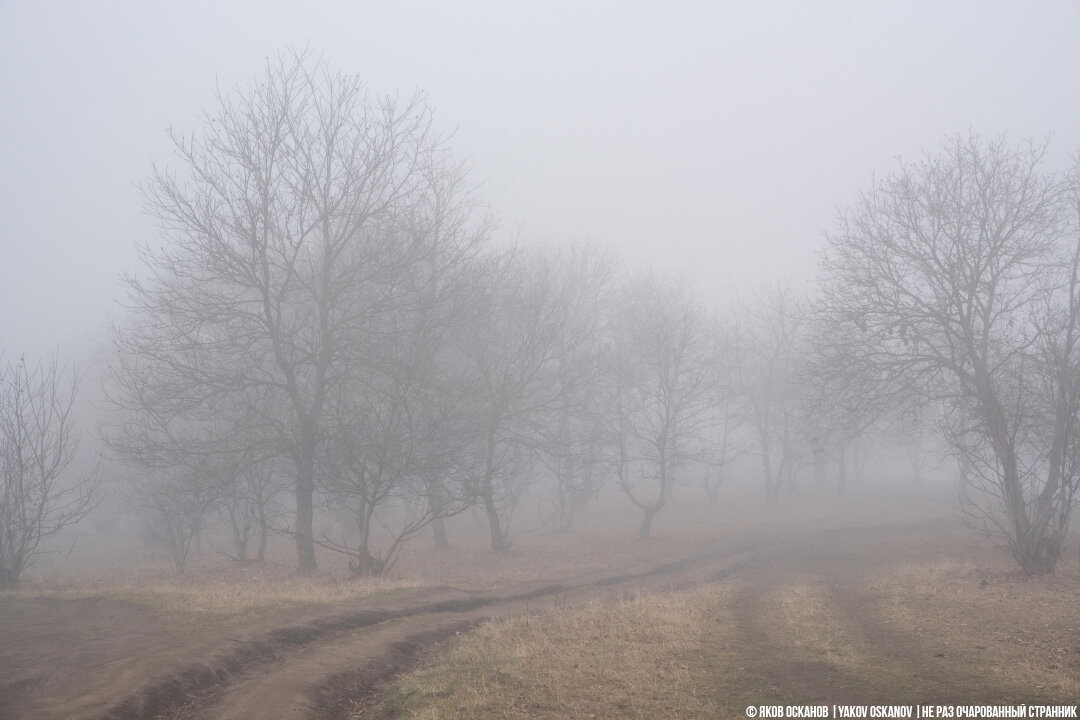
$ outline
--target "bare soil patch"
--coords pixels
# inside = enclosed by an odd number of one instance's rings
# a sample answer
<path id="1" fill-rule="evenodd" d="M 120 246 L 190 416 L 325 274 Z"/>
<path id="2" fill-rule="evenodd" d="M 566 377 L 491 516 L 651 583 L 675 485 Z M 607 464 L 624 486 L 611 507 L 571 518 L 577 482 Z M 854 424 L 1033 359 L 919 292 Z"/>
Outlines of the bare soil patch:
<path id="1" fill-rule="evenodd" d="M 0 717 L 9 718 L 19 717 L 30 708 L 35 699 L 62 694 L 76 686 L 96 670 L 151 650 L 170 638 L 164 624 L 138 605 L 95 598 L 68 600 L 53 598 L 7 598 L 0 599 Z"/>
<path id="2" fill-rule="evenodd" d="M 696 590 L 667 592 L 640 601 L 654 608 L 680 608 L 673 616 L 643 622 L 619 602 L 556 609 L 538 618 L 492 621 L 464 638 L 457 638 L 378 696 L 356 697 L 353 718 L 439 718 L 676 717 L 685 718 L 744 717 L 748 705 L 867 704 L 1075 704 L 1080 674 L 1080 576 L 1066 565 L 1056 577 L 1027 580 L 1014 570 L 1010 556 L 979 535 L 957 530 L 950 523 L 932 521 L 901 527 L 800 530 L 758 543 L 752 561 L 738 565 L 719 583 L 706 583 Z M 627 628 L 622 637 L 611 628 Z"/>
<path id="3" fill-rule="evenodd" d="M 700 502 L 681 518 L 682 525 L 659 525 L 657 539 L 644 543 L 600 526 L 567 536 L 533 534 L 520 537 L 509 555 L 492 555 L 480 537 L 457 536 L 454 548 L 410 547 L 398 567 L 398 577 L 369 584 L 328 576 L 297 578 L 283 562 L 253 568 L 194 563 L 194 576 L 176 581 L 163 576 L 102 584 L 32 583 L 21 592 L 0 596 L 2 716 L 32 718 L 440 717 L 409 700 L 387 704 L 395 679 L 428 658 L 435 668 L 442 657 L 437 645 L 456 653 L 462 638 L 489 637 L 475 648 L 510 642 L 512 658 L 494 664 L 512 667 L 514 658 L 531 660 L 551 656 L 549 663 L 516 670 L 476 671 L 471 677 L 487 689 L 467 701 L 445 694 L 448 683 L 465 689 L 471 685 L 448 675 L 432 694 L 461 708 L 492 692 L 484 712 L 507 717 L 560 717 L 559 713 L 620 717 L 740 717 L 747 703 L 1010 697 L 1042 684 L 1046 697 L 1059 697 L 1070 689 L 1071 660 L 1059 661 L 1061 647 L 1074 652 L 1067 603 L 1077 606 L 1067 574 L 1033 586 L 1009 574 L 1009 557 L 958 531 L 937 503 L 895 498 L 867 501 L 809 497 L 779 508 L 763 508 L 759 500 L 704 507 Z M 966 606 L 985 614 L 1000 608 L 1000 627 L 1014 627 L 991 646 L 957 624 Z M 995 680 L 1005 691 L 985 694 L 989 681 L 970 667 L 982 651 L 1003 648 Z M 565 684 L 592 690 L 596 706 L 560 696 L 561 706 L 527 697 Z M 654 669 L 664 667 L 665 689 L 614 693 L 604 711 L 603 683 L 636 688 Z M 1010 625 L 1013 613 L 1031 609 L 1041 602 L 1056 607 L 1041 630 L 1038 621 Z M 1014 677 L 1017 654 L 1039 649 L 1029 679 Z M 40 679 L 61 654 L 73 658 L 53 679 Z M 670 594 L 705 587 L 691 604 Z M 642 625 L 642 632 L 613 633 L 603 627 Z M 1041 588 L 1035 606 L 1015 593 Z M 91 638 L 70 631 L 84 624 L 99 628 Z M 603 675 L 613 669 L 637 674 L 627 681 Z M 993 605 L 986 590 L 1013 588 Z M 501 618 L 474 636 L 464 631 L 492 619 Z M 670 608 L 698 608 L 679 621 Z M 662 626 L 674 634 L 670 643 L 653 632 Z M 617 624 L 604 619 L 605 607 L 622 619 Z M 574 668 L 573 677 L 562 677 L 553 668 Z M 511 707 L 499 706 L 498 697 L 512 698 Z"/>

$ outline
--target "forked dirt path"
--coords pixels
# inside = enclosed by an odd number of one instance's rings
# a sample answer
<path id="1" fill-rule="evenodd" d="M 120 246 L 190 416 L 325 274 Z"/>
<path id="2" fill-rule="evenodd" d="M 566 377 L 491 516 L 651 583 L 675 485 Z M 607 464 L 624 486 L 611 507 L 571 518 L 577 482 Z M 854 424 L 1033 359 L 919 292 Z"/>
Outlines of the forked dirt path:
<path id="1" fill-rule="evenodd" d="M 162 624 L 137 605 L 99 599 L 63 600 L 47 598 L 21 598 L 7 601 L 0 608 L 0 627 L 3 639 L 0 643 L 0 719 L 23 717 L 36 698 L 57 696 L 72 692 L 86 675 L 93 674 L 120 676 L 132 658 L 154 654 L 168 656 L 167 647 L 172 641 Z M 158 672 L 166 671 L 177 659 L 173 657 L 158 665 Z"/>
<path id="2" fill-rule="evenodd" d="M 872 589 L 873 580 L 895 567 L 919 560 L 934 560 L 938 557 L 917 558 L 907 540 L 949 534 L 949 525 L 938 522 L 897 529 L 833 530 L 781 541 L 764 560 L 741 575 L 733 607 L 738 664 L 747 671 L 745 704 L 1005 704 L 1054 699 L 1030 686 L 1009 686 L 987 676 L 985 669 L 959 658 L 936 639 L 886 621 Z M 802 631 L 792 632 L 790 619 L 784 616 L 782 597 L 808 587 L 825 597 L 824 610 L 816 619 L 811 613 L 799 619 Z"/>
<path id="3" fill-rule="evenodd" d="M 126 657 L 115 657 L 93 673 L 93 681 L 60 690 L 24 713 L 26 718 L 92 718 L 259 719 L 345 717 L 346 701 L 366 695 L 374 701 L 390 679 L 414 666 L 430 647 L 489 618 L 523 614 L 555 603 L 570 604 L 644 590 L 679 588 L 729 578 L 737 580 L 732 605 L 734 647 L 739 668 L 745 668 L 747 700 L 753 703 L 896 703 L 1010 700 L 1017 689 L 1004 687 L 992 694 L 978 671 L 921 645 L 917 637 L 883 621 L 866 583 L 875 574 L 912 559 L 909 539 L 953 532 L 949 524 L 938 522 L 886 528 L 872 527 L 739 536 L 738 541 L 705 543 L 696 554 L 638 565 L 618 572 L 582 574 L 547 585 L 534 583 L 487 594 L 432 587 L 393 602 L 319 614 L 247 630 L 230 637 L 147 650 L 154 628 L 145 628 L 143 644 Z M 781 599 L 793 587 L 811 587 L 825 596 L 818 642 L 831 646 L 836 635 L 839 659 L 786 633 Z"/>
<path id="4" fill-rule="evenodd" d="M 749 556 L 745 546 L 721 548 L 711 544 L 693 555 L 646 563 L 614 572 L 592 572 L 562 579 L 559 584 L 532 583 L 487 594 L 449 588 L 429 588 L 392 602 L 317 613 L 230 631 L 226 635 L 180 642 L 151 627 L 141 628 L 136 646 L 117 645 L 91 669 L 71 664 L 72 680 L 55 683 L 56 692 L 21 693 L 21 697 L 37 697 L 37 702 L 0 705 L 0 717 L 25 717 L 33 720 L 111 718 L 280 718 L 336 715 L 342 687 L 374 686 L 413 665 L 424 651 L 439 640 L 494 616 L 508 616 L 552 603 L 569 603 L 651 588 L 683 587 L 721 577 Z M 111 605 L 117 628 L 125 621 Z M 66 644 L 57 641 L 51 645 L 61 654 Z"/>

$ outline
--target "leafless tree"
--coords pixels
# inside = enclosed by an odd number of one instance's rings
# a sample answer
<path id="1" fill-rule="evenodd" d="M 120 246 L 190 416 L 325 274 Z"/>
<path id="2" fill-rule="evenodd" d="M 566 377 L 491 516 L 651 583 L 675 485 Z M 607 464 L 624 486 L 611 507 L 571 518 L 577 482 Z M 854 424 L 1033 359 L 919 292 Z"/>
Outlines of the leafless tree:
<path id="1" fill-rule="evenodd" d="M 428 185 L 431 158 L 443 151 L 422 98 L 370 97 L 356 77 L 333 71 L 304 52 L 286 52 L 269 59 L 263 75 L 247 86 L 219 96 L 200 130 L 190 135 L 170 131 L 180 168 L 175 172 L 158 168 L 145 186 L 146 207 L 160 222 L 163 241 L 141 251 L 146 276 L 128 278 L 131 320 L 115 332 L 114 398 L 130 419 L 113 432 L 113 442 L 130 451 L 142 442 L 148 454 L 194 452 L 190 439 L 205 447 L 206 432 L 174 432 L 174 425 L 241 426 L 228 412 L 242 413 L 245 427 L 257 418 L 261 438 L 273 443 L 289 466 L 295 500 L 294 532 L 300 569 L 316 567 L 312 522 L 318 458 L 334 415 L 332 405 L 346 379 L 354 333 L 388 297 L 367 292 L 376 286 L 393 295 L 393 286 L 371 279 L 390 275 L 414 257 L 408 234 L 392 231 L 400 215 Z"/>
<path id="2" fill-rule="evenodd" d="M 718 380 L 719 388 L 716 426 L 709 433 L 709 443 L 710 449 L 703 470 L 703 487 L 710 501 L 715 504 L 719 501 L 721 488 L 724 480 L 732 466 L 740 462 L 747 454 L 751 444 L 745 436 L 745 427 L 737 413 L 736 389 L 733 382 L 734 378 L 733 367 L 720 368 L 721 373 L 728 381 Z M 729 351 L 734 352 L 733 346 Z"/>
<path id="3" fill-rule="evenodd" d="M 0 369 L 0 587 L 17 583 L 21 574 L 41 551 L 41 542 L 80 520 L 93 508 L 98 484 L 98 472 L 72 476 L 68 471 L 75 459 L 78 446 L 73 409 L 79 386 L 78 371 L 69 371 L 55 357 L 51 360 L 28 365 L 23 358 Z"/>
<path id="4" fill-rule="evenodd" d="M 590 244 L 575 244 L 565 250 L 565 261 L 577 299 L 567 310 L 576 316 L 572 323 L 577 341 L 560 363 L 554 380 L 559 386 L 548 420 L 541 428 L 537 441 L 537 457 L 552 481 L 547 488 L 548 496 L 543 501 L 547 509 L 541 511 L 544 525 L 553 524 L 557 532 L 565 533 L 571 530 L 577 517 L 602 489 L 606 478 L 602 458 L 604 416 L 600 408 L 603 397 L 603 382 L 600 356 L 604 345 L 602 335 L 605 312 L 610 304 L 617 263 L 612 253 Z"/>
<path id="5" fill-rule="evenodd" d="M 566 533 L 571 531 L 578 516 L 591 500 L 595 499 L 603 486 L 605 477 L 602 465 L 602 420 L 596 417 L 597 393 L 593 392 L 593 383 L 586 383 L 584 388 L 564 386 L 561 398 L 553 412 L 552 421 L 544 436 L 538 458 L 553 479 L 552 495 L 544 524 L 553 523 L 557 532 Z"/>
<path id="6" fill-rule="evenodd" d="M 144 535 L 148 542 L 166 549 L 178 574 L 184 575 L 193 539 L 204 529 L 207 518 L 215 504 L 219 490 L 218 476 L 207 474 L 207 468 L 172 468 L 167 470 L 159 469 L 148 469 L 129 482 L 127 495 L 131 504 L 140 512 L 144 526 Z"/>
<path id="7" fill-rule="evenodd" d="M 1078 481 L 1075 426 L 1080 400 L 1076 387 L 1080 369 L 1076 345 L 1078 317 L 1076 175 L 1064 180 L 1046 169 L 1047 146 L 1030 143 L 1013 147 L 1004 136 L 988 141 L 971 134 L 950 139 L 940 153 L 901 167 L 860 195 L 838 218 L 824 264 L 823 305 L 845 362 L 859 375 L 875 377 L 879 386 L 917 395 L 944 408 L 940 422 L 972 483 L 980 489 L 966 508 L 974 519 L 1007 539 L 1020 566 L 1029 573 L 1047 573 L 1056 567 Z"/>
<path id="8" fill-rule="evenodd" d="M 354 573 L 375 575 L 390 568 L 403 544 L 423 529 L 465 509 L 463 478 L 471 468 L 470 442 L 476 438 L 469 421 L 462 371 L 453 352 L 453 340 L 470 317 L 475 292 L 481 287 L 479 254 L 487 239 L 490 222 L 472 218 L 473 207 L 463 168 L 440 156 L 424 170 L 429 176 L 425 187 L 384 231 L 403 236 L 399 244 L 411 250 L 392 271 L 366 280 L 370 287 L 356 289 L 377 298 L 364 322 L 356 325 L 348 337 L 351 360 L 335 401 L 334 432 L 323 455 L 323 487 L 331 499 L 347 507 L 359 533 L 355 545 L 324 536 L 318 544 L 350 556 Z M 377 553 L 370 542 L 376 524 L 390 536 L 387 549 Z M 387 511 L 401 503 L 410 511 L 392 521 Z"/>
<path id="9" fill-rule="evenodd" d="M 606 425 L 607 461 L 622 491 L 644 513 L 638 536 L 644 540 L 650 536 L 653 519 L 666 505 L 673 484 L 686 481 L 680 474 L 690 462 L 706 462 L 710 452 L 709 434 L 720 421 L 716 409 L 716 382 L 720 359 L 714 325 L 703 308 L 681 285 L 650 277 L 638 277 L 617 295 L 611 314 L 609 334 L 610 345 L 603 360 L 610 395 L 603 404 L 608 416 Z"/>
<path id="10" fill-rule="evenodd" d="M 870 368 L 853 365 L 845 353 L 846 344 L 850 338 L 845 329 L 837 326 L 821 313 L 816 303 L 811 306 L 806 321 L 802 350 L 805 354 L 800 369 L 801 396 L 798 410 L 806 447 L 812 461 L 816 481 L 824 483 L 827 466 L 836 464 L 836 487 L 839 495 L 845 495 L 848 489 L 849 467 L 848 460 L 856 443 L 892 416 L 910 416 L 918 412 L 921 406 L 914 393 L 907 391 L 902 383 L 882 383 L 879 375 Z"/>
<path id="11" fill-rule="evenodd" d="M 216 508 L 228 525 L 233 552 L 218 551 L 240 564 L 246 564 L 253 559 L 257 562 L 263 562 L 272 524 L 282 511 L 276 498 L 284 490 L 282 481 L 276 472 L 277 459 L 272 456 L 262 459 L 251 456 L 250 452 L 242 452 L 236 455 L 221 455 L 223 462 L 220 473 L 216 478 Z M 248 549 L 252 540 L 256 540 L 255 558 L 249 557 Z"/>
<path id="12" fill-rule="evenodd" d="M 459 339 L 458 349 L 471 378 L 473 401 L 471 413 L 478 431 L 476 445 L 477 469 L 472 481 L 473 492 L 486 512 L 493 551 L 508 552 L 513 540 L 508 526 L 524 490 L 534 480 L 534 464 L 548 425 L 560 406 L 581 347 L 587 342 L 589 325 L 580 309 L 592 292 L 588 266 L 575 260 L 575 255 L 542 250 L 519 249 L 505 256 L 491 259 L 488 288 L 476 299 L 476 312 Z"/>
<path id="13" fill-rule="evenodd" d="M 765 479 L 766 496 L 769 503 L 778 502 L 782 488 L 793 483 L 801 453 L 805 450 L 807 434 L 802 423 L 802 370 L 806 355 L 803 330 L 805 315 L 803 307 L 790 288 L 778 285 L 759 290 L 751 303 L 744 308 L 738 333 L 739 363 L 739 383 L 746 417 L 756 433 Z"/>

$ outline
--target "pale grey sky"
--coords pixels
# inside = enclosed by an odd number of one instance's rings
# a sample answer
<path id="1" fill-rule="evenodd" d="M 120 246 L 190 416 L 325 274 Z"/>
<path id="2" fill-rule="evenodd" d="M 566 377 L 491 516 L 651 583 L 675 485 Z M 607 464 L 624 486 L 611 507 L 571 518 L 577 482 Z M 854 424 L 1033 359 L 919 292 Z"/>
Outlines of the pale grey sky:
<path id="1" fill-rule="evenodd" d="M 442 128 L 457 131 L 452 146 L 471 164 L 482 193 L 508 232 L 520 226 L 528 239 L 592 239 L 622 248 L 628 263 L 688 274 L 706 293 L 720 294 L 733 283 L 812 278 L 815 254 L 837 206 L 902 157 L 934 149 L 945 135 L 972 129 L 991 136 L 1007 129 L 1016 138 L 1054 133 L 1054 150 L 1062 156 L 1080 146 L 1080 5 L 1076 2 L 751 2 L 587 3 L 427 2 L 65 2 L 0 0 L 0 347 L 6 354 L 83 347 L 103 330 L 121 292 L 117 277 L 134 267 L 133 243 L 153 238 L 154 223 L 142 214 L 136 183 L 148 174 L 151 158 L 170 163 L 164 130 L 170 123 L 187 131 L 211 103 L 214 85 L 244 82 L 260 69 L 265 57 L 288 44 L 308 44 L 335 65 L 361 74 L 374 91 L 426 91 Z"/>

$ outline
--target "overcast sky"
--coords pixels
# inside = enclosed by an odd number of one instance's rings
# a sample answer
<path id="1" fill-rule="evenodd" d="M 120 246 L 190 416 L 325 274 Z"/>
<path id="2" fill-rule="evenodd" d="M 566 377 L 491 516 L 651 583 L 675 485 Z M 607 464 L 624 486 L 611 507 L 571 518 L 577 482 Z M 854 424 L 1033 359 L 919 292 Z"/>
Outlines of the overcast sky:
<path id="1" fill-rule="evenodd" d="M 290 44 L 309 45 L 338 67 L 359 73 L 374 91 L 426 91 L 441 128 L 455 132 L 453 147 L 466 160 L 506 233 L 520 228 L 528 240 L 590 239 L 620 247 L 629 263 L 688 275 L 706 293 L 721 297 L 731 285 L 779 279 L 806 283 L 834 212 L 879 173 L 940 144 L 944 135 L 973 129 L 989 136 L 1008 130 L 1014 138 L 1054 136 L 1053 148 L 1062 157 L 1080 146 L 1080 5 L 1076 2 L 761 2 L 639 3 L 303 2 L 65 2 L 0 0 L 0 351 L 37 353 L 58 346 L 82 352 L 116 312 L 120 273 L 135 269 L 133 246 L 154 236 L 154 222 L 143 215 L 136 184 L 149 173 L 151 159 L 172 162 L 163 130 L 171 124 L 188 131 L 212 102 L 213 88 L 247 81 L 272 53 Z"/>

